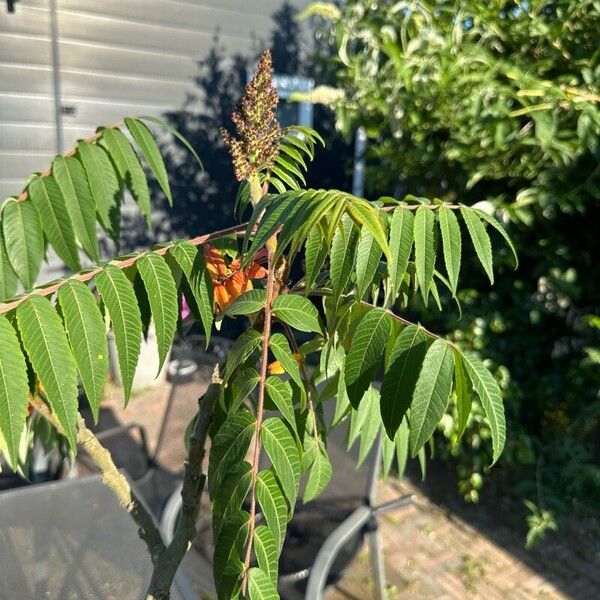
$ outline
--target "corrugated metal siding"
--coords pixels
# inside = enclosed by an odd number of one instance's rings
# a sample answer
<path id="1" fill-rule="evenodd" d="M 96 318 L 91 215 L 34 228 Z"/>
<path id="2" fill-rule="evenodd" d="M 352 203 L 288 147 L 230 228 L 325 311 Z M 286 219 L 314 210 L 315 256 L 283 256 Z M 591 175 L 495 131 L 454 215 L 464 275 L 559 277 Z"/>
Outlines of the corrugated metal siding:
<path id="1" fill-rule="evenodd" d="M 180 106 L 188 92 L 193 90 L 193 78 L 197 72 L 197 61 L 206 55 L 218 31 L 221 45 L 230 53 L 256 49 L 257 39 L 268 39 L 272 28 L 272 15 L 284 3 L 280 0 L 121 0 L 57 0 L 61 66 L 62 104 L 76 107 L 76 116 L 63 116 L 65 146 L 69 147 L 80 137 L 90 134 L 96 125 L 113 122 L 123 115 L 141 113 L 157 115 Z M 55 145 L 49 0 L 20 0 L 14 14 L 6 14 L 4 3 L 0 4 L 0 199 L 20 191 L 23 181 L 31 171 L 45 168 L 55 153 Z M 302 8 L 309 0 L 293 0 L 291 4 Z"/>

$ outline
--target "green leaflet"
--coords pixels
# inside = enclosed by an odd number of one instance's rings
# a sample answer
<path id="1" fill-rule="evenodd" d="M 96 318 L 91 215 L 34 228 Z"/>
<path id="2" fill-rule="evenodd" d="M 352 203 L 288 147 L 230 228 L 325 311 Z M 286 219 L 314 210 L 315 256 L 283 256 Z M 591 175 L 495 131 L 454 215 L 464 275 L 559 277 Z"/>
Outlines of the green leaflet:
<path id="1" fill-rule="evenodd" d="M 0 354 L 0 433 L 4 438 L 12 466 L 14 470 L 18 463 L 19 445 L 27 413 L 29 390 L 27 368 L 22 352 L 17 335 L 13 327 L 4 315 L 0 315 L 0 346 L 2 350 Z"/>
<path id="2" fill-rule="evenodd" d="M 291 512 L 293 512 L 298 492 L 300 472 L 300 460 L 294 439 L 284 423 L 277 416 L 264 420 L 261 429 L 261 440 L 264 448 L 271 461 L 274 470 L 285 494 Z"/>
<path id="3" fill-rule="evenodd" d="M 375 440 L 380 433 L 381 425 L 381 420 L 379 412 L 379 393 L 372 385 L 367 391 L 361 404 L 365 404 L 366 412 L 362 426 L 359 432 L 360 439 L 359 450 L 359 454 L 356 466 L 360 466 L 366 458 Z"/>
<path id="4" fill-rule="evenodd" d="M 94 262 L 99 262 L 100 256 L 98 241 L 96 231 L 96 209 L 83 166 L 75 157 L 69 157 L 57 156 L 52 163 L 52 174 L 64 198 L 67 211 L 72 221 L 74 231 L 84 251 Z"/>
<path id="5" fill-rule="evenodd" d="M 350 422 L 347 437 L 347 448 L 349 449 L 353 446 L 355 442 L 360 436 L 368 415 L 371 409 L 371 405 L 374 400 L 373 389 L 371 385 L 369 387 L 357 409 L 350 412 Z"/>
<path id="6" fill-rule="evenodd" d="M 306 503 L 318 497 L 330 482 L 332 475 L 332 466 L 328 456 L 324 449 L 319 449 L 311 466 L 304 493 L 303 501 Z"/>
<path id="7" fill-rule="evenodd" d="M 174 204 L 169 184 L 167 172 L 161 155 L 151 133 L 145 124 L 136 119 L 129 118 L 125 118 L 125 123 L 157 181 L 165 194 L 170 206 Z"/>
<path id="8" fill-rule="evenodd" d="M 148 121 L 156 124 L 166 130 L 179 140 L 195 158 L 201 170 L 204 170 L 203 164 L 200 158 L 188 140 L 175 129 L 166 122 L 160 119 L 150 116 L 145 115 L 137 117 L 141 121 Z"/>
<path id="9" fill-rule="evenodd" d="M 272 307 L 274 316 L 294 328 L 300 331 L 321 333 L 321 329 L 318 312 L 312 302 L 303 296 L 295 294 L 280 294 L 274 301 Z"/>
<path id="10" fill-rule="evenodd" d="M 241 405 L 244 401 L 254 390 L 257 386 L 260 378 L 258 372 L 253 367 L 249 367 L 240 370 L 234 379 L 230 382 L 228 387 L 231 391 L 231 405 L 225 407 L 229 415 L 233 414 Z"/>
<path id="11" fill-rule="evenodd" d="M 396 434 L 395 441 L 398 475 L 398 479 L 402 479 L 405 471 L 408 457 L 409 439 L 410 432 L 407 419 L 405 416 Z"/>
<path id="12" fill-rule="evenodd" d="M 273 584 L 277 583 L 278 562 L 279 556 L 279 549 L 272 533 L 268 526 L 264 525 L 260 525 L 255 529 L 254 536 L 254 549 L 259 567 L 266 573 Z"/>
<path id="13" fill-rule="evenodd" d="M 394 299 L 398 295 L 404 276 L 406 272 L 413 242 L 413 233 L 414 217 L 411 211 L 403 208 L 400 206 L 394 210 L 391 220 L 390 228 L 389 245 L 393 260 L 388 263 L 389 274 L 392 286 Z"/>
<path id="14" fill-rule="evenodd" d="M 350 403 L 346 389 L 346 385 L 344 375 L 344 369 L 342 368 L 339 372 L 339 376 L 335 401 L 335 405 L 334 414 L 332 418 L 331 427 L 337 426 L 351 409 Z"/>
<path id="15" fill-rule="evenodd" d="M 269 376 L 265 382 L 265 388 L 268 396 L 292 428 L 295 428 L 296 424 L 295 416 L 292 397 L 292 390 L 289 382 L 283 380 L 276 376 Z"/>
<path id="16" fill-rule="evenodd" d="M 119 239 L 121 191 L 118 179 L 108 155 L 104 149 L 97 145 L 80 140 L 77 146 L 79 159 L 83 165 L 89 184 L 89 188 L 94 201 L 101 225 L 116 244 Z"/>
<path id="17" fill-rule="evenodd" d="M 247 410 L 242 409 L 225 420 L 221 425 L 212 440 L 209 458 L 208 487 L 211 498 L 215 498 L 217 492 L 232 466 L 244 460 L 247 451 L 252 437 L 256 431 L 256 420 Z"/>
<path id="18" fill-rule="evenodd" d="M 223 315 L 232 316 L 246 315 L 258 312 L 264 308 L 266 300 L 266 293 L 264 289 L 253 289 L 243 293 L 235 299 L 235 301 L 224 309 Z"/>
<path id="19" fill-rule="evenodd" d="M 350 218 L 343 218 L 334 235 L 331 247 L 330 260 L 330 275 L 333 291 L 333 299 L 337 303 L 349 284 L 354 264 L 354 257 L 358 236 L 358 231 Z"/>
<path id="20" fill-rule="evenodd" d="M 442 239 L 444 258 L 449 283 L 452 294 L 456 295 L 458 279 L 461 263 L 461 238 L 460 227 L 457 219 L 452 210 L 443 205 L 438 208 L 439 225 Z"/>
<path id="21" fill-rule="evenodd" d="M 471 382 L 480 399 L 488 421 L 490 425 L 493 445 L 493 464 L 497 461 L 504 447 L 506 435 L 506 428 L 504 411 L 500 389 L 495 379 L 474 353 L 461 353 L 464 367 Z"/>
<path id="22" fill-rule="evenodd" d="M 219 576 L 218 587 L 218 599 L 231 600 L 238 600 L 244 571 L 244 565 L 239 558 L 230 558 L 229 561 Z"/>
<path id="23" fill-rule="evenodd" d="M 259 472 L 256 484 L 256 493 L 258 502 L 265 517 L 266 522 L 273 535 L 275 541 L 280 551 L 284 541 L 288 517 L 288 510 L 287 505 L 283 491 L 272 470 L 264 470 Z"/>
<path id="24" fill-rule="evenodd" d="M 159 355 L 159 365 L 157 375 L 159 374 L 173 341 L 177 325 L 178 313 L 178 299 L 176 286 L 169 267 L 162 257 L 154 253 L 148 253 L 137 261 L 137 268 L 145 285 L 154 321 Z"/>
<path id="25" fill-rule="evenodd" d="M 491 243 L 489 236 L 477 213 L 472 209 L 465 206 L 461 206 L 460 210 L 469 233 L 472 242 L 479 260 L 488 276 L 490 283 L 494 284 L 493 261 Z"/>
<path id="26" fill-rule="evenodd" d="M 380 218 L 378 209 L 368 201 L 358 198 L 352 198 L 348 206 L 348 213 L 352 218 L 357 223 L 369 232 L 381 249 L 388 261 L 392 259 L 389 247 L 387 241 L 387 236 L 384 225 Z"/>
<path id="27" fill-rule="evenodd" d="M 109 366 L 107 337 L 104 322 L 95 298 L 89 288 L 82 282 L 75 280 L 69 280 L 58 290 L 58 300 L 72 351 L 76 361 L 86 395 L 94 418 L 94 423 L 98 423 L 99 405 L 107 376 Z"/>
<path id="28" fill-rule="evenodd" d="M 18 278 L 9 260 L 4 241 L 4 237 L 1 227 L 0 229 L 0 303 L 14 296 L 16 292 L 18 284 Z"/>
<path id="29" fill-rule="evenodd" d="M 63 429 L 73 451 L 76 451 L 77 393 L 77 373 L 75 363 L 60 318 L 47 298 L 35 295 L 28 298 L 19 305 L 16 310 L 17 320 L 24 348 L 41 383 L 49 403 Z"/>
<path id="30" fill-rule="evenodd" d="M 323 237 L 323 233 L 319 227 L 312 228 L 308 235 L 305 247 L 305 294 L 311 290 L 324 263 L 326 258 L 328 249 Z"/>
<path id="31" fill-rule="evenodd" d="M 487 213 L 480 209 L 472 209 L 478 216 L 492 226 L 501 235 L 512 252 L 514 258 L 515 264 L 515 269 L 517 269 L 519 264 L 518 256 L 516 250 L 512 241 L 505 230 L 492 215 L 487 214 Z"/>
<path id="32" fill-rule="evenodd" d="M 144 341 L 148 342 L 148 335 L 149 329 L 152 319 L 152 311 L 147 291 L 141 276 L 136 267 L 128 272 L 133 278 L 133 286 L 136 299 L 140 312 L 142 327 L 142 333 Z"/>
<path id="33" fill-rule="evenodd" d="M 39 273 L 44 254 L 44 240 L 40 217 L 31 200 L 20 201 L 9 199 L 4 205 L 2 212 L 2 224 L 5 248 L 10 262 L 14 270 L 27 292 L 34 286 Z"/>
<path id="34" fill-rule="evenodd" d="M 298 387 L 302 390 L 304 390 L 304 385 L 302 380 L 298 363 L 293 355 L 286 337 L 280 333 L 275 333 L 270 336 L 269 345 L 274 356 L 280 363 L 286 372 Z"/>
<path id="35" fill-rule="evenodd" d="M 226 571 L 228 566 L 232 563 L 237 566 L 240 555 L 246 542 L 248 535 L 250 515 L 246 511 L 240 510 L 230 516 L 224 523 L 221 529 L 219 536 L 215 541 L 215 546 L 213 560 L 213 574 L 219 600 L 229 600 L 229 596 L 224 594 L 229 593 L 235 586 L 231 576 L 227 577 L 222 577 Z"/>
<path id="36" fill-rule="evenodd" d="M 386 311 L 375 307 L 363 317 L 357 327 L 352 338 L 352 342 L 346 358 L 344 376 L 349 400 L 353 407 L 357 408 L 363 395 L 369 386 L 375 375 L 385 348 L 391 329 L 390 318 Z"/>
<path id="37" fill-rule="evenodd" d="M 242 333 L 234 342 L 231 346 L 228 353 L 224 370 L 223 377 L 226 381 L 230 377 L 238 366 L 239 366 L 257 349 L 261 342 L 261 336 L 259 332 L 253 329 L 249 329 Z"/>
<path id="38" fill-rule="evenodd" d="M 72 223 L 67 211 L 65 200 L 53 176 L 42 177 L 38 176 L 32 180 L 27 189 L 30 198 L 38 213 L 43 216 L 41 220 L 45 236 L 63 262 L 72 270 L 77 272 L 80 268 L 80 264 L 76 241 Z"/>
<path id="39" fill-rule="evenodd" d="M 275 584 L 266 572 L 260 568 L 254 567 L 248 571 L 248 596 L 250 600 L 279 600 L 279 596 Z"/>
<path id="40" fill-rule="evenodd" d="M 380 436 L 380 440 L 382 447 L 382 458 L 381 475 L 384 480 L 388 478 L 394 458 L 395 448 L 395 441 L 390 439 L 382 429 Z"/>
<path id="41" fill-rule="evenodd" d="M 244 259 L 244 264 L 249 264 L 254 255 L 259 249 L 263 247 L 276 231 L 289 216 L 290 212 L 297 208 L 299 193 L 294 191 L 270 198 L 270 202 L 263 214 L 261 204 L 257 205 L 253 214 L 253 218 L 258 219 L 260 216 L 260 222 L 258 228 L 255 233 L 249 249 Z M 251 218 L 244 240 L 244 248 L 246 248 L 248 237 L 253 228 L 250 226 Z M 269 197 L 265 197 L 265 203 L 269 203 Z"/>
<path id="42" fill-rule="evenodd" d="M 414 391 L 410 414 L 410 433 L 409 440 L 411 456 L 415 457 L 433 433 L 447 407 L 452 387 L 453 367 L 453 353 L 447 342 L 441 339 L 436 339 L 427 351 Z"/>
<path id="43" fill-rule="evenodd" d="M 381 388 L 381 417 L 389 438 L 393 439 L 397 430 L 401 423 L 404 415 L 410 406 L 416 384 L 427 349 L 427 336 L 418 325 L 409 325 L 398 336 L 387 360 L 383 382 Z"/>
<path id="44" fill-rule="evenodd" d="M 206 266 L 202 252 L 195 246 L 188 241 L 179 242 L 169 250 L 181 268 L 188 282 L 199 312 L 205 332 L 207 348 L 209 343 L 214 316 L 213 311 L 213 289 L 210 276 Z"/>
<path id="45" fill-rule="evenodd" d="M 117 169 L 117 171 L 122 181 L 130 191 L 142 214 L 146 219 L 149 228 L 152 224 L 151 217 L 151 203 L 149 190 L 146 176 L 142 167 L 127 137 L 117 128 L 107 128 L 102 131 L 102 141 L 109 153 Z"/>
<path id="46" fill-rule="evenodd" d="M 459 352 L 454 352 L 454 363 L 455 371 L 454 375 L 455 381 L 455 388 L 457 415 L 457 427 L 458 441 L 462 436 L 467 424 L 471 409 L 472 401 L 470 388 L 464 370 L 462 357 Z"/>
<path id="47" fill-rule="evenodd" d="M 427 305 L 429 293 L 433 276 L 435 260 L 435 250 L 434 246 L 435 234 L 435 216 L 432 209 L 425 206 L 421 206 L 417 209 L 414 224 L 415 256 L 415 261 L 418 281 L 424 303 Z"/>
<path id="48" fill-rule="evenodd" d="M 371 234 L 367 229 L 362 229 L 360 235 L 360 239 L 358 243 L 356 257 L 356 278 L 357 298 L 362 299 L 372 284 L 382 253 L 381 249 Z"/>
<path id="49" fill-rule="evenodd" d="M 252 478 L 252 466 L 246 461 L 242 461 L 236 464 L 233 464 L 216 492 L 212 507 L 213 531 L 214 538 L 218 539 L 223 522 L 227 520 L 230 515 L 241 509 L 244 501 L 250 489 Z"/>
<path id="50" fill-rule="evenodd" d="M 113 265 L 109 264 L 93 278 L 95 283 L 109 314 L 114 334 L 125 401 L 126 406 L 128 402 L 141 347 L 142 328 L 140 312 L 132 285 L 122 271 Z"/>

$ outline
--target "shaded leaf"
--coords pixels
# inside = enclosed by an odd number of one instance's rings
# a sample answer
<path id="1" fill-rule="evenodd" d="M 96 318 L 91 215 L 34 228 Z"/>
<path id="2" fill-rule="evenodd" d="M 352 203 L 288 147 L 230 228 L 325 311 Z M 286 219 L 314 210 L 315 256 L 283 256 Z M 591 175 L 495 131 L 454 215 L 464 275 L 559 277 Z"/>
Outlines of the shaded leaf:
<path id="1" fill-rule="evenodd" d="M 242 409 L 225 420 L 221 425 L 212 440 L 209 457 L 208 487 L 211 498 L 215 498 L 216 494 L 232 465 L 237 464 L 244 460 L 252 438 L 256 430 L 256 420 L 247 410 Z"/>
<path id="2" fill-rule="evenodd" d="M 213 309 L 214 300 L 213 295 L 213 289 L 210 274 L 206 266 L 202 252 L 195 246 L 188 241 L 179 242 L 169 250 L 181 268 L 187 280 L 199 311 L 206 338 L 206 347 L 209 344 L 214 316 Z"/>
<path id="3" fill-rule="evenodd" d="M 18 463 L 19 444 L 27 414 L 29 390 L 27 368 L 16 332 L 8 320 L 4 315 L 0 315 L 0 346 L 2 350 L 0 354 L 0 433 L 4 439 L 10 460 L 11 466 L 15 469 Z"/>
<path id="4" fill-rule="evenodd" d="M 409 325 L 397 337 L 391 352 L 386 362 L 386 367 L 383 382 L 381 388 L 381 417 L 389 438 L 393 439 L 397 430 L 401 423 L 404 415 L 410 406 L 416 384 L 427 349 L 427 336 L 418 325 Z"/>
<path id="5" fill-rule="evenodd" d="M 245 511 L 239 510 L 229 517 L 221 529 L 219 536 L 215 541 L 215 547 L 213 559 L 213 574 L 219 600 L 229 600 L 229 596 L 224 596 L 225 592 L 230 593 L 236 586 L 235 574 L 227 572 L 233 563 L 236 572 L 240 556 L 248 536 L 249 524 L 250 515 Z M 228 573 L 228 577 L 223 578 L 223 573 Z"/>
<path id="6" fill-rule="evenodd" d="M 230 515 L 241 509 L 244 501 L 250 489 L 252 478 L 252 466 L 248 462 L 244 460 L 238 463 L 232 464 L 226 475 L 217 490 L 212 505 L 213 531 L 214 539 L 218 539 L 222 523 L 228 519 Z"/>
<path id="7" fill-rule="evenodd" d="M 224 371 L 224 379 L 229 378 L 237 367 L 243 363 L 257 349 L 261 342 L 261 336 L 259 332 L 253 329 L 249 329 L 242 333 L 234 342 L 230 348 L 228 353 Z"/>
<path id="8" fill-rule="evenodd" d="M 4 235 L 0 227 L 0 303 L 14 296 L 16 292 L 18 284 L 18 278 L 9 260 L 4 241 Z"/>
<path id="9" fill-rule="evenodd" d="M 366 313 L 356 328 L 353 336 L 351 345 L 346 358 L 344 376 L 349 399 L 354 408 L 358 407 L 360 400 L 372 381 L 379 365 L 391 329 L 390 318 L 384 309 L 375 308 Z"/>
<path id="10" fill-rule="evenodd" d="M 472 402 L 471 393 L 464 370 L 462 358 L 459 352 L 455 352 L 454 357 L 454 364 L 455 370 L 454 374 L 457 415 L 457 439 L 461 438 L 466 427 L 471 410 Z"/>

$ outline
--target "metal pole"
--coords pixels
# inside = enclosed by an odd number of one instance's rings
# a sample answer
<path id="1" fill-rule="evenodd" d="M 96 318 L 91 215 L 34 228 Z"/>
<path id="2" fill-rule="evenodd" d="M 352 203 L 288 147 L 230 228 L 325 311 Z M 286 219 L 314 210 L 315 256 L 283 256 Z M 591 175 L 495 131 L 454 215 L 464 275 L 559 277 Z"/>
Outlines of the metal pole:
<path id="1" fill-rule="evenodd" d="M 61 85 L 60 62 L 60 54 L 58 36 L 57 0 L 49 0 L 50 6 L 50 26 L 52 54 L 52 71 L 53 79 L 54 101 L 56 148 L 57 155 L 64 153 L 64 144 L 62 114 L 62 98 Z"/>
<path id="2" fill-rule="evenodd" d="M 364 193 L 365 158 L 367 142 L 367 135 L 364 127 L 359 127 L 356 132 L 355 142 L 354 161 L 353 179 L 352 190 L 353 195 L 362 197 Z"/>

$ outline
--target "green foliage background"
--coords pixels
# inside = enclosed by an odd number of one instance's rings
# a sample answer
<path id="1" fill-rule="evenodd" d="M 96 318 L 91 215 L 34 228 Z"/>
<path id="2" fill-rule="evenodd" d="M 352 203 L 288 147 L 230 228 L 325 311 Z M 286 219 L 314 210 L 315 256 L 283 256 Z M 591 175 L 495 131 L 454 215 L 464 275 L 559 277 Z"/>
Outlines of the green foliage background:
<path id="1" fill-rule="evenodd" d="M 438 324 L 475 349 L 485 348 L 505 392 L 509 437 L 501 462 L 516 493 L 560 512 L 600 507 L 599 383 L 600 270 L 598 264 L 600 173 L 600 71 L 598 43 L 600 3 L 589 0 L 531 0 L 527 2 L 496 0 L 379 1 L 355 0 L 346 3 L 333 27 L 332 40 L 337 50 L 335 86 L 344 90 L 344 99 L 337 106 L 338 126 L 349 134 L 362 125 L 369 135 L 367 190 L 371 196 L 394 188 L 396 196 L 425 195 L 492 208 L 504 220 L 520 253 L 521 267 L 513 272 L 508 252 L 499 258 L 497 284 L 492 288 L 472 269 L 468 290 L 461 292 L 463 320 L 450 319 Z M 442 453 L 457 455 L 461 490 L 467 499 L 477 500 L 484 465 L 489 464 L 489 433 L 477 415 L 470 422 L 465 436 L 480 455 L 441 443 Z"/>

